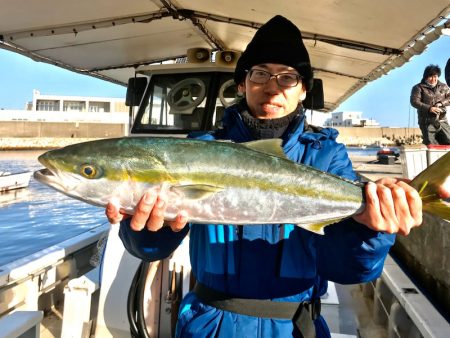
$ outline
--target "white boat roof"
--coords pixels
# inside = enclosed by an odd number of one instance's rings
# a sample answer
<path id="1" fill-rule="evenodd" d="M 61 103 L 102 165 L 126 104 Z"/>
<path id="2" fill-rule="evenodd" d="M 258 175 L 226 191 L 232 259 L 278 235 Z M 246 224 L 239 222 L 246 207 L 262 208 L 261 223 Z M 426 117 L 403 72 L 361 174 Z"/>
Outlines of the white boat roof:
<path id="1" fill-rule="evenodd" d="M 250 0 L 242 1 L 188 0 L 129 0 L 125 1 L 97 0 L 64 1 L 56 0 L 28 1 L 24 0 L 3 0 L 0 13 L 0 47 L 20 53 L 35 60 L 48 63 L 124 85 L 134 75 L 136 67 L 185 56 L 189 48 L 202 47 L 214 50 L 227 50 L 242 51 L 253 36 L 256 28 L 277 14 L 283 15 L 295 23 L 301 30 L 310 54 L 315 76 L 324 82 L 325 110 L 330 111 L 367 83 L 408 61 L 413 55 L 420 54 L 427 45 L 438 38 L 444 25 L 450 26 L 450 0 L 425 1 L 421 0 L 332 0 L 272 1 Z"/>

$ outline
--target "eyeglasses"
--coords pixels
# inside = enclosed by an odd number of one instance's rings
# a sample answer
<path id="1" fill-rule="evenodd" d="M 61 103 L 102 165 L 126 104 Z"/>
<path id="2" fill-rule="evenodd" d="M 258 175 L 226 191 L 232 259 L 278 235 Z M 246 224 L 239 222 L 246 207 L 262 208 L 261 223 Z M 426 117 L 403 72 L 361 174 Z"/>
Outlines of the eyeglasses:
<path id="1" fill-rule="evenodd" d="M 249 80 L 254 83 L 260 84 L 264 84 L 268 82 L 273 77 L 275 77 L 278 85 L 282 87 L 294 87 L 301 83 L 302 78 L 300 75 L 292 73 L 286 73 L 272 74 L 266 71 L 258 69 L 252 69 L 250 70 L 246 70 L 249 76 Z"/>

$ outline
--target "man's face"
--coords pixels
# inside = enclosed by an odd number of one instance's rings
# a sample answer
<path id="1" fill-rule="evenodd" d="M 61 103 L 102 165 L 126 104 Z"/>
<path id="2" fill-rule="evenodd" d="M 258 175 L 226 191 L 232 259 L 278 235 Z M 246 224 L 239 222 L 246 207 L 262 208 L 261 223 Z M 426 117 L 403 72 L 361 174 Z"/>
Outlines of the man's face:
<path id="1" fill-rule="evenodd" d="M 437 74 L 436 75 L 432 75 L 427 77 L 426 80 L 426 82 L 432 86 L 435 86 L 437 84 L 439 77 Z"/>
<path id="2" fill-rule="evenodd" d="M 251 114 L 255 117 L 263 119 L 278 118 L 285 116 L 293 112 L 297 107 L 300 100 L 303 100 L 306 94 L 301 78 L 295 87 L 285 87 L 278 84 L 277 79 L 273 76 L 265 84 L 256 83 L 251 81 L 248 72 L 245 79 L 239 86 L 239 90 L 245 93 L 248 106 Z M 273 75 L 283 73 L 295 74 L 300 75 L 294 68 L 279 64 L 266 63 L 253 66 L 251 70 L 259 70 L 267 72 Z"/>

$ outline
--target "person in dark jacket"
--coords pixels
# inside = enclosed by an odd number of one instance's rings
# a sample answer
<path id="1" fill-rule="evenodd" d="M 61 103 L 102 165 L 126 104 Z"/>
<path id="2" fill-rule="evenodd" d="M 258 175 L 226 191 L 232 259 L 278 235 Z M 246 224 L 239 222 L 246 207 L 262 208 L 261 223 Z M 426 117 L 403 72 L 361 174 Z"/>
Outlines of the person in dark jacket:
<path id="1" fill-rule="evenodd" d="M 436 65 L 430 65 L 425 68 L 421 82 L 417 84 L 412 88 L 410 100 L 412 106 L 417 109 L 418 119 L 418 123 L 422 133 L 423 142 L 425 145 L 434 144 L 450 145 L 450 128 L 446 114 L 447 106 L 450 106 L 450 88 L 445 84 L 439 81 L 439 77 L 441 73 L 440 67 Z"/>
<path id="2" fill-rule="evenodd" d="M 330 337 L 330 332 L 318 306 L 320 297 L 326 293 L 328 280 L 344 284 L 367 282 L 380 276 L 386 256 L 395 239 L 395 233 L 407 234 L 422 222 L 422 203 L 417 192 L 400 179 L 386 178 L 368 184 L 365 189 L 366 207 L 361 214 L 326 227 L 324 235 L 318 235 L 291 224 L 240 225 L 232 224 L 185 224 L 189 216 L 182 212 L 173 220 L 163 220 L 166 206 L 164 193 L 148 192 L 141 198 L 133 217 L 121 214 L 114 203 L 107 204 L 106 215 L 111 223 L 120 222 L 120 236 L 126 249 L 134 255 L 146 261 L 155 261 L 169 256 L 189 234 L 190 258 L 193 273 L 197 281 L 196 288 L 184 297 L 179 310 L 176 332 L 176 337 Z M 258 30 L 239 60 L 234 75 L 239 91 L 246 95 L 240 102 L 226 109 L 222 128 L 200 136 L 206 140 L 227 140 L 243 142 L 269 138 L 281 138 L 285 154 L 293 161 L 305 164 L 354 181 L 356 176 L 344 145 L 335 142 L 338 133 L 335 129 L 314 127 L 307 124 L 301 103 L 311 86 L 313 75 L 309 57 L 298 28 L 284 17 L 275 16 Z"/>

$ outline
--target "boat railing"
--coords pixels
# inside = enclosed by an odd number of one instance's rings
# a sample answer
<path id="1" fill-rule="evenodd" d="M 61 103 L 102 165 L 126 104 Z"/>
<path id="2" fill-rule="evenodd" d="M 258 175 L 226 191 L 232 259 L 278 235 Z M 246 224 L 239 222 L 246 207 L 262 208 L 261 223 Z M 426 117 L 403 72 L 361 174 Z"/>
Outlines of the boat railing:
<path id="1" fill-rule="evenodd" d="M 388 337 L 409 338 L 417 337 L 432 338 L 448 337 L 450 330 L 450 325 L 447 321 L 394 260 L 391 256 L 388 256 L 385 263 L 382 276 L 374 282 L 364 284 L 363 288 L 363 292 L 366 297 L 373 298 L 373 319 L 376 324 L 388 329 Z"/>
<path id="2" fill-rule="evenodd" d="M 17 311 L 0 318 L 1 337 L 6 338 L 36 338 L 40 337 L 40 323 L 43 317 L 43 311 Z"/>
<path id="3" fill-rule="evenodd" d="M 57 302 L 50 294 L 55 288 L 63 288 L 68 281 L 84 274 L 94 268 L 90 262 L 91 258 L 96 251 L 96 244 L 100 239 L 108 234 L 110 225 L 106 223 L 79 235 L 40 251 L 10 263 L 0 266 L 0 293 L 2 297 L 0 304 L 0 318 L 7 314 L 17 310 L 27 310 L 31 311 L 38 310 L 38 299 L 42 302 L 41 296 L 49 295 L 45 301 L 52 302 Z"/>

